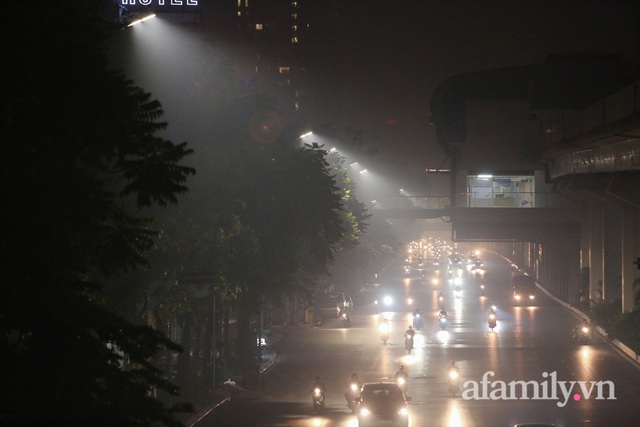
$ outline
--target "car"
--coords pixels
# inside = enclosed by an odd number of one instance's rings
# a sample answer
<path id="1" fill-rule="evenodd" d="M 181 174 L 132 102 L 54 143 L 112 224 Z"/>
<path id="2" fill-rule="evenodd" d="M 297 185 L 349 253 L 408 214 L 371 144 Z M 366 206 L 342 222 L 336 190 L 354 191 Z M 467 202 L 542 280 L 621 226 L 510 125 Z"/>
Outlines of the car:
<path id="1" fill-rule="evenodd" d="M 408 402 L 412 399 L 404 395 L 399 385 L 394 382 L 377 382 L 373 383 L 365 383 L 362 387 L 360 400 L 357 411 L 358 426 L 361 427 L 381 424 L 402 427 L 408 426 L 409 421 Z"/>
<path id="2" fill-rule="evenodd" d="M 320 314 L 320 318 L 325 319 L 338 318 L 342 310 L 344 310 L 348 304 L 347 299 L 344 293 L 340 292 L 336 292 L 330 293 L 324 295 L 319 305 Z"/>
<path id="3" fill-rule="evenodd" d="M 526 275 L 517 275 L 513 277 L 512 282 L 513 293 L 516 304 L 532 305 L 536 297 L 536 293 L 537 289 L 535 280 L 532 276 Z"/>
<path id="4" fill-rule="evenodd" d="M 399 292 L 384 292 L 380 293 L 378 298 L 374 302 L 377 306 L 379 312 L 391 312 L 412 311 L 414 302 L 413 297 L 403 292 Z"/>

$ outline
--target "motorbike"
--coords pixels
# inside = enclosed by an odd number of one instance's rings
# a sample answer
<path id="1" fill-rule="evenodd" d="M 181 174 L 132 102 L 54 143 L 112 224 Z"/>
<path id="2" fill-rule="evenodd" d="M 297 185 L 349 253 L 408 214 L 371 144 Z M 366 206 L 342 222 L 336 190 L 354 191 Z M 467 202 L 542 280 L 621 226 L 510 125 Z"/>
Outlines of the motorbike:
<path id="1" fill-rule="evenodd" d="M 490 313 L 488 319 L 488 324 L 489 328 L 493 331 L 493 330 L 497 325 L 497 321 L 496 314 L 494 313 Z"/>
<path id="2" fill-rule="evenodd" d="M 422 317 L 420 313 L 416 313 L 413 318 L 413 325 L 414 329 L 418 330 L 423 328 L 423 321 Z"/>
<path id="3" fill-rule="evenodd" d="M 444 308 L 444 297 L 443 295 L 439 295 L 438 302 L 439 300 L 439 306 L 440 308 Z"/>
<path id="4" fill-rule="evenodd" d="M 460 387 L 460 377 L 459 372 L 455 369 L 450 369 L 448 373 L 448 387 L 450 394 L 451 392 L 454 397 L 459 391 Z"/>
<path id="5" fill-rule="evenodd" d="M 349 315 L 346 311 L 343 311 L 342 315 L 341 316 L 343 323 L 344 327 L 349 328 L 351 327 L 351 319 Z"/>
<path id="6" fill-rule="evenodd" d="M 316 413 L 320 413 L 324 409 L 325 403 L 325 397 L 323 392 L 319 387 L 315 387 L 313 391 L 313 406 Z"/>
<path id="7" fill-rule="evenodd" d="M 388 339 L 389 341 L 389 333 L 390 335 L 389 325 L 385 323 L 384 323 L 379 326 L 380 338 L 386 346 Z"/>
<path id="8" fill-rule="evenodd" d="M 406 394 L 407 388 L 407 378 L 403 376 L 397 376 L 396 379 L 396 381 L 401 389 L 402 393 L 405 394 Z"/>
<path id="9" fill-rule="evenodd" d="M 347 401 L 347 405 L 352 412 L 355 413 L 357 409 L 358 403 L 360 399 L 360 388 L 358 384 L 353 382 L 349 385 L 349 389 L 346 394 Z"/>
<path id="10" fill-rule="evenodd" d="M 443 315 L 440 315 L 439 318 L 439 325 L 443 331 L 446 327 L 447 323 L 447 317 Z"/>
<path id="11" fill-rule="evenodd" d="M 480 286 L 480 295 L 483 296 L 484 296 L 485 290 L 485 286 L 486 285 L 482 284 Z"/>
<path id="12" fill-rule="evenodd" d="M 412 335 L 410 334 L 405 334 L 405 349 L 408 351 L 409 355 L 414 347 L 414 339 Z"/>
<path id="13" fill-rule="evenodd" d="M 591 342 L 592 338 L 592 334 L 591 329 L 588 325 L 583 324 L 575 328 L 573 332 L 573 338 L 580 343 L 587 343 Z"/>

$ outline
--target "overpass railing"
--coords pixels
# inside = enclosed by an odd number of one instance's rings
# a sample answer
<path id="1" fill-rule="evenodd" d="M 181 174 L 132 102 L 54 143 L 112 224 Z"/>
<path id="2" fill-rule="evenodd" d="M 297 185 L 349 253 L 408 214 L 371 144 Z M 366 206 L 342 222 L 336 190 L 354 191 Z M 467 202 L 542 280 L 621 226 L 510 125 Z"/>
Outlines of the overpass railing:
<path id="1" fill-rule="evenodd" d="M 568 207 L 572 206 L 572 202 L 559 194 L 547 192 L 512 192 L 490 193 L 463 192 L 455 195 L 455 207 L 490 208 L 547 208 Z M 432 210 L 452 208 L 451 198 L 447 196 L 388 196 L 376 200 L 372 202 L 373 209 L 391 209 L 395 210 L 408 209 L 427 209 Z"/>

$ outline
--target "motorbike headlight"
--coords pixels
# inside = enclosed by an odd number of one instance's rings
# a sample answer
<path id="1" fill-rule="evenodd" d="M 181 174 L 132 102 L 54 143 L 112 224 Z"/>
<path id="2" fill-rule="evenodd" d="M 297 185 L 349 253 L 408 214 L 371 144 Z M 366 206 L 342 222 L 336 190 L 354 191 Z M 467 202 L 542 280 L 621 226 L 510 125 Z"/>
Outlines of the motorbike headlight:
<path id="1" fill-rule="evenodd" d="M 515 299 L 518 300 L 522 299 L 521 298 L 521 296 L 519 295 L 515 295 Z"/>
<path id="2" fill-rule="evenodd" d="M 360 410 L 360 414 L 364 416 L 368 416 L 370 413 L 370 411 L 366 408 L 361 408 Z"/>
<path id="3" fill-rule="evenodd" d="M 407 300 L 407 304 L 411 305 L 413 303 L 413 299 L 412 298 L 408 298 Z"/>
<path id="4" fill-rule="evenodd" d="M 399 379 L 398 377 L 398 382 L 401 386 L 402 385 L 405 383 L 405 379 L 401 377 Z"/>
<path id="5" fill-rule="evenodd" d="M 351 390 L 356 391 L 357 391 L 357 384 L 351 384 L 351 387 L 350 385 Z"/>
<path id="6" fill-rule="evenodd" d="M 530 295 L 529 298 L 531 299 L 535 299 L 535 296 L 534 295 Z"/>
<path id="7" fill-rule="evenodd" d="M 589 332 L 589 328 L 587 327 L 582 327 L 582 331 L 585 333 L 588 333 Z"/>
<path id="8" fill-rule="evenodd" d="M 405 416 L 409 415 L 408 414 L 408 412 L 407 408 L 401 408 L 398 412 L 398 414 Z"/>
<path id="9" fill-rule="evenodd" d="M 321 394 L 321 390 L 318 388 L 317 387 L 314 391 L 315 394 L 317 395 Z"/>
<path id="10" fill-rule="evenodd" d="M 489 319 L 493 320 L 497 317 L 495 315 L 491 314 L 489 317 Z"/>
<path id="11" fill-rule="evenodd" d="M 451 371 L 450 374 L 450 378 L 452 379 L 456 379 L 458 377 L 458 373 L 455 371 Z"/>
<path id="12" fill-rule="evenodd" d="M 385 296 L 383 300 L 384 304 L 387 305 L 391 305 L 393 302 L 393 298 L 389 296 Z"/>

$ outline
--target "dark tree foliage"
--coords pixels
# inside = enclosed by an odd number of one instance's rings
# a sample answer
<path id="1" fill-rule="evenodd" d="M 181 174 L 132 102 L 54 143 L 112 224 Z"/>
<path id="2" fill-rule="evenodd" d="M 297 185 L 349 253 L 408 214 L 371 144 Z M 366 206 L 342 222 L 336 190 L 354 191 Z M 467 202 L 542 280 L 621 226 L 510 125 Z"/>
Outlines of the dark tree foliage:
<path id="1" fill-rule="evenodd" d="M 0 87 L 0 202 L 0 425 L 42 425 L 145 426 L 159 422 L 169 425 L 181 425 L 175 413 L 188 409 L 184 403 L 168 408 L 150 393 L 153 389 L 177 395 L 178 391 L 151 362 L 160 349 L 180 350 L 168 338 L 144 325 L 134 325 L 99 305 L 92 296 L 102 285 L 95 277 L 112 277 L 145 264 L 145 255 L 156 235 L 150 228 L 150 220 L 139 213 L 140 208 L 177 202 L 177 195 L 186 191 L 185 180 L 194 171 L 179 164 L 190 152 L 185 143 L 175 144 L 156 136 L 167 124 L 157 121 L 163 113 L 159 103 L 119 73 L 109 72 L 101 43 L 107 33 L 100 16 L 98 0 L 37 0 L 4 3 L 0 29 L 0 47 L 4 65 Z"/>

